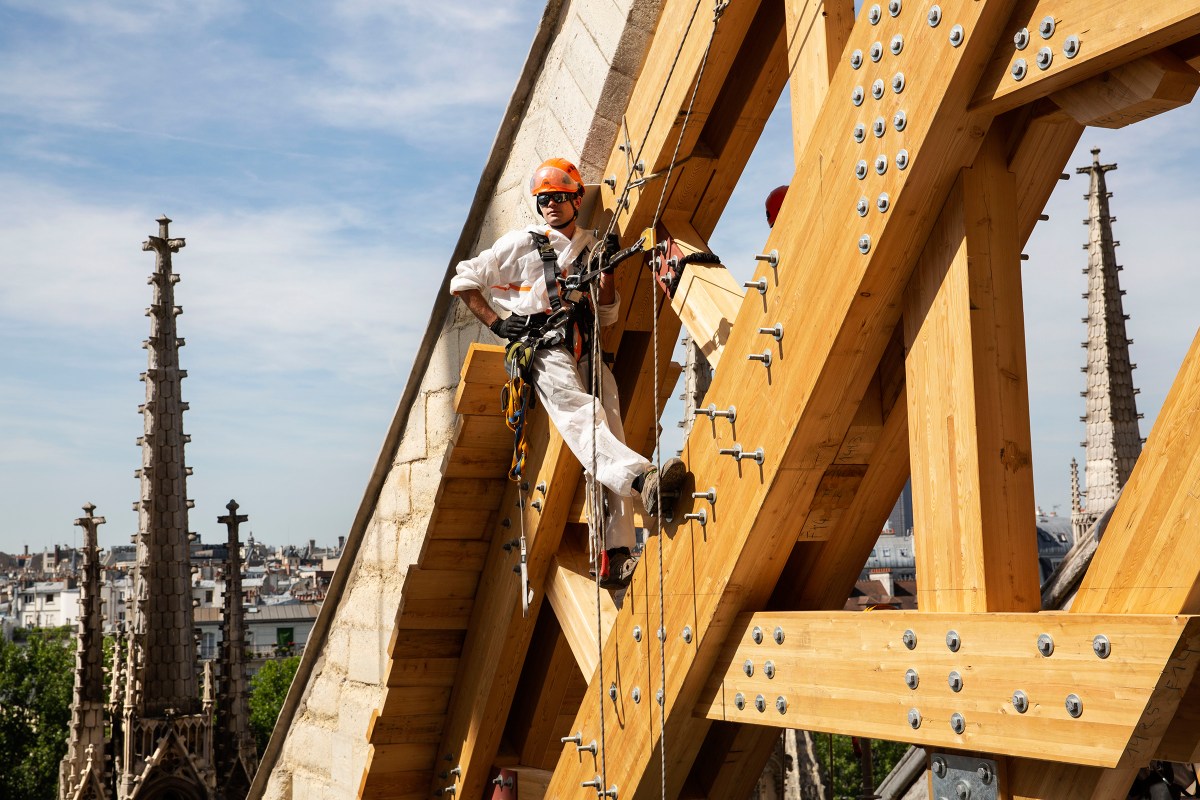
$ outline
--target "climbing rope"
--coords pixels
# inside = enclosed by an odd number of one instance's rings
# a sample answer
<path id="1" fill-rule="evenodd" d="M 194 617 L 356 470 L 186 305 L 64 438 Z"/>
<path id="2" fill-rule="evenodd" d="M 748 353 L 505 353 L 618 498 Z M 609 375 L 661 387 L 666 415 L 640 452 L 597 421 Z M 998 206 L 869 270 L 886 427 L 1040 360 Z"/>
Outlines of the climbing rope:
<path id="1" fill-rule="evenodd" d="M 589 498 L 589 537 L 595 571 L 596 632 L 598 653 L 599 751 L 601 785 L 596 790 L 601 797 L 607 797 L 604 663 L 602 637 L 601 573 L 607 551 L 603 492 L 596 487 L 597 456 L 596 427 L 601 409 L 602 381 L 599 315 L 594 314 L 591 342 L 591 388 L 593 396 L 592 452 L 591 467 L 587 476 L 587 491 Z M 656 503 L 655 525 L 658 538 L 658 563 L 660 687 L 658 698 L 660 710 L 660 787 L 663 800 L 667 799 L 666 776 L 666 691 L 664 563 L 662 533 L 662 502 L 660 493 Z M 625 182 L 604 236 L 615 232 L 619 215 L 634 185 L 631 177 L 641 161 L 641 156 L 702 1 L 697 1 L 685 29 L 636 154 L 631 156 L 632 149 L 624 119 L 622 126 L 627 167 Z M 713 27 L 704 50 L 685 116 L 666 172 L 648 235 L 650 239 L 648 252 L 655 253 L 657 249 L 654 239 L 673 172 L 678 162 L 678 155 L 689 123 L 719 22 L 730 0 L 716 0 L 714 4 Z M 651 306 L 653 363 L 653 392 L 651 402 L 658 404 L 660 372 L 658 318 L 658 291 L 651 290 Z M 654 425 L 654 462 L 656 470 L 662 469 L 660 426 Z M 593 308 L 599 309 L 598 285 L 594 281 L 589 288 Z"/>

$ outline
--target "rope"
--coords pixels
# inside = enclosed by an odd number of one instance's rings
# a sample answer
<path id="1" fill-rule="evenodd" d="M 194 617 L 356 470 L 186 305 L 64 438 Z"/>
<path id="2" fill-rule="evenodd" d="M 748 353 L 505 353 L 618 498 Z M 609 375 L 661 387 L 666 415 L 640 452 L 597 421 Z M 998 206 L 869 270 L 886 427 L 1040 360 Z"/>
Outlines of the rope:
<path id="1" fill-rule="evenodd" d="M 591 545 L 595 550 L 594 564 L 595 580 L 595 601 L 598 662 L 598 693 L 600 730 L 599 743 L 601 786 L 597 791 L 607 793 L 605 710 L 605 694 L 601 591 L 601 569 L 606 556 L 606 526 L 603 497 L 596 489 L 597 455 L 597 418 L 603 385 L 601 373 L 599 309 L 599 286 L 596 280 L 589 287 L 589 297 L 594 309 L 590 349 L 589 353 L 593 410 L 591 468 L 588 474 L 587 484 L 590 503 L 589 524 Z"/>

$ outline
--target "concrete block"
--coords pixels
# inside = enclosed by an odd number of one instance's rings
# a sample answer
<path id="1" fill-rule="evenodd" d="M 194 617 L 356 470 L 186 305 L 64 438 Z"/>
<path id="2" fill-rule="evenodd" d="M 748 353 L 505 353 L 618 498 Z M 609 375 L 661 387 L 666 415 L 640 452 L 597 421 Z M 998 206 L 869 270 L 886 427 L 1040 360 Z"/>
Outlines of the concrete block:
<path id="1" fill-rule="evenodd" d="M 603 172 L 607 165 L 607 161 L 620 130 L 620 124 L 597 115 L 590 130 L 582 152 L 579 167 L 586 181 L 596 182 L 604 177 Z"/>
<path id="2" fill-rule="evenodd" d="M 348 678 L 351 681 L 379 686 L 385 680 L 386 651 L 390 634 L 375 630 L 351 629 L 349 633 L 350 651 Z"/>
<path id="3" fill-rule="evenodd" d="M 427 419 L 427 451 L 431 460 L 441 460 L 452 440 L 458 416 L 454 409 L 454 392 L 448 389 L 427 394 L 424 399 L 424 414 Z M 497 398 L 497 414 L 500 414 L 499 398 Z"/>
<path id="4" fill-rule="evenodd" d="M 373 516 L 378 519 L 389 520 L 396 520 L 410 513 L 411 508 L 410 501 L 409 477 L 411 468 L 411 464 L 403 463 L 392 466 L 381 490 Z M 423 406 L 419 412 L 424 416 Z"/>
<path id="5" fill-rule="evenodd" d="M 570 56 L 565 62 L 566 69 L 590 106 L 594 108 L 597 104 L 610 68 L 608 59 L 595 42 L 588 31 L 581 27 L 571 39 Z"/>
<path id="6" fill-rule="evenodd" d="M 567 132 L 573 144 L 572 152 L 581 153 L 588 132 L 591 128 L 596 112 L 594 101 L 588 98 L 599 99 L 601 86 L 596 86 L 593 91 L 586 91 L 577 86 L 575 79 L 567 74 L 562 86 L 557 92 L 554 99 L 554 116 Z"/>
<path id="7" fill-rule="evenodd" d="M 628 9 L 611 0 L 594 0 L 578 6 L 580 19 L 610 64 L 627 25 Z"/>
<path id="8" fill-rule="evenodd" d="M 456 387 L 459 383 L 461 363 L 455 365 L 445 357 L 445 335 L 454 318 L 447 314 L 439 339 L 435 345 L 428 364 L 422 377 L 420 391 L 434 391 L 444 388 Z"/>
<path id="9" fill-rule="evenodd" d="M 426 457 L 425 448 L 425 420 L 423 404 L 417 402 L 412 404 L 403 434 L 394 459 L 394 463 L 402 464 Z"/>
<path id="10" fill-rule="evenodd" d="M 294 800 L 293 787 L 293 776 L 291 771 L 280 764 L 273 771 L 264 790 L 263 800 Z"/>
<path id="11" fill-rule="evenodd" d="M 431 513 L 436 495 L 441 482 L 441 459 L 437 458 L 421 462 L 415 462 L 409 466 L 410 470 L 410 501 L 414 511 L 424 514 Z"/>
<path id="12" fill-rule="evenodd" d="M 318 716 L 326 718 L 335 718 L 339 711 L 339 701 L 341 694 L 341 675 L 321 675 L 312 682 L 311 688 L 306 699 L 306 707 L 308 711 Z"/>
<path id="13" fill-rule="evenodd" d="M 595 110 L 595 116 L 619 125 L 633 90 L 634 79 L 615 70 L 609 72 L 597 106 Z"/>

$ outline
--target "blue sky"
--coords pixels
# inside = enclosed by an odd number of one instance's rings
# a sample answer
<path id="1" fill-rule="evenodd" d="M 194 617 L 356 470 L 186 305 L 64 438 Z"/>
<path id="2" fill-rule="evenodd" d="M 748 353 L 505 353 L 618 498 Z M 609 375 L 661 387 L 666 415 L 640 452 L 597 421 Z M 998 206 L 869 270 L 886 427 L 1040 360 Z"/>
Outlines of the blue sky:
<path id="1" fill-rule="evenodd" d="M 126 543 L 134 529 L 141 384 L 152 256 L 139 248 L 163 212 L 189 244 L 176 258 L 186 398 L 193 528 L 209 540 L 221 535 L 215 520 L 231 497 L 238 499 L 256 537 L 271 543 L 329 542 L 347 532 L 404 384 L 432 302 L 543 7 L 537 0 L 500 4 L 466 0 L 437 6 L 405 0 L 256 3 L 228 0 L 193 3 L 141 0 L 0 0 L 0 551 L 79 541 L 71 522 L 88 501 L 107 517 L 101 544 Z M 1145 435 L 1197 325 L 1195 230 L 1198 115 L 1193 107 L 1121 131 L 1088 133 L 1071 166 L 1086 164 L 1093 144 L 1122 168 L 1109 176 L 1118 226 Z M 1067 466 L 1080 438 L 1083 291 L 1085 182 L 1062 182 L 1029 248 L 1025 271 L 1036 479 L 1040 504 L 1066 512 Z M 770 124 L 711 244 L 737 275 L 747 274 L 766 235 L 761 199 L 793 171 L 785 103 Z"/>

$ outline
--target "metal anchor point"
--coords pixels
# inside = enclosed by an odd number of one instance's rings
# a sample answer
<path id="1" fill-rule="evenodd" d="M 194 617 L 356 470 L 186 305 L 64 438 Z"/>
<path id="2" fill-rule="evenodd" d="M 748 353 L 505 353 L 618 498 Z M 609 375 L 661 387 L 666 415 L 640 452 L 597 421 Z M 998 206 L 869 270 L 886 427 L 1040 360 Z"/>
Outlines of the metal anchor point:
<path id="1" fill-rule="evenodd" d="M 758 328 L 758 333 L 772 335 L 776 341 L 781 341 L 784 335 L 782 322 L 770 327 L 762 327 Z"/>
<path id="2" fill-rule="evenodd" d="M 732 448 L 725 448 L 719 449 L 719 454 L 732 456 L 736 460 L 740 461 L 742 454 L 742 448 L 740 443 L 735 443 Z"/>
<path id="3" fill-rule="evenodd" d="M 759 361 L 763 363 L 764 366 L 769 367 L 772 361 L 772 356 L 769 350 L 760 354 L 754 353 L 747 355 L 747 360 Z"/>
<path id="4" fill-rule="evenodd" d="M 573 743 L 578 747 L 582 742 L 582 732 L 577 732 L 570 736 L 562 737 L 560 741 L 564 744 Z"/>
<path id="5" fill-rule="evenodd" d="M 691 493 L 692 499 L 702 499 L 707 500 L 710 504 L 715 504 L 716 500 L 716 487 L 711 487 L 705 492 L 695 492 Z"/>
<path id="6" fill-rule="evenodd" d="M 765 261 L 769 266 L 773 268 L 777 267 L 779 258 L 778 250 L 773 249 L 769 253 L 763 254 L 756 254 L 754 257 L 756 261 Z"/>
<path id="7" fill-rule="evenodd" d="M 703 527 L 705 527 L 707 523 L 707 511 L 703 508 L 696 512 L 685 514 L 683 518 L 686 520 L 693 520 L 698 522 Z"/>
<path id="8" fill-rule="evenodd" d="M 765 277 L 757 281 L 747 281 L 742 284 L 744 288 L 752 288 L 757 289 L 764 297 L 767 291 L 767 281 Z"/>

